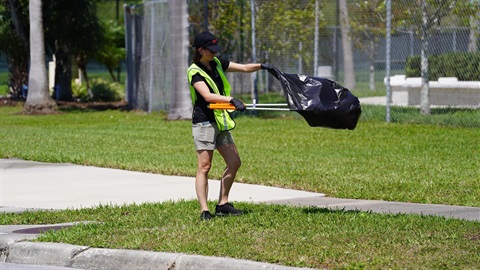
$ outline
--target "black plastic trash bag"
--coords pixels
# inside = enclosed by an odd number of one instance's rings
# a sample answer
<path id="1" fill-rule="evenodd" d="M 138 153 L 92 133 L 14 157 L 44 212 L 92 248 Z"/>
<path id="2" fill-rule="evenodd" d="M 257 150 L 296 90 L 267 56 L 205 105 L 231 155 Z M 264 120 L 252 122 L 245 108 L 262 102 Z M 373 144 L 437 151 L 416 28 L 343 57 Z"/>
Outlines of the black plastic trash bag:
<path id="1" fill-rule="evenodd" d="M 347 89 L 333 81 L 325 78 L 311 77 L 306 75 L 292 74 L 286 74 L 275 68 L 268 71 L 280 81 L 290 110 L 295 111 L 302 115 L 310 126 L 315 127 L 327 127 L 337 129 L 347 129 L 354 130 L 361 114 L 361 108 L 359 100 Z"/>

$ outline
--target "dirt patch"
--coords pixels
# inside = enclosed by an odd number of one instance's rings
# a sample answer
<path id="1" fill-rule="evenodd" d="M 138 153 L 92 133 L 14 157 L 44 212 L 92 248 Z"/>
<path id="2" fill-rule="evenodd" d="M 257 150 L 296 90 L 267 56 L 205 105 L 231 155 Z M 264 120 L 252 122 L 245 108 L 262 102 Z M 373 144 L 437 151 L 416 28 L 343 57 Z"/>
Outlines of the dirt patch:
<path id="1" fill-rule="evenodd" d="M 480 233 L 476 234 L 467 235 L 467 237 L 468 239 L 474 241 L 480 241 Z"/>
<path id="2" fill-rule="evenodd" d="M 75 102 L 57 101 L 57 105 L 59 109 L 64 110 L 84 109 L 97 110 L 127 110 L 128 108 L 128 103 L 124 101 L 104 102 Z"/>
<path id="3" fill-rule="evenodd" d="M 0 97 L 0 106 L 10 106 L 14 107 L 18 105 L 20 106 L 23 106 L 24 101 L 14 100 L 13 100 L 9 98 Z M 20 105 L 19 104 L 20 102 Z"/>

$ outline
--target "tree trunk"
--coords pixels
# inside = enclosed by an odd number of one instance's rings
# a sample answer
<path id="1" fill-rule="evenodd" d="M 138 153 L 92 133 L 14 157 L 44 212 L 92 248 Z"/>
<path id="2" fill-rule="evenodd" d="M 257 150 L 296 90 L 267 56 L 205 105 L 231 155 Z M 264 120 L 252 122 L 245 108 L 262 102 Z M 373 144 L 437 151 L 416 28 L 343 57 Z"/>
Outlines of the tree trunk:
<path id="1" fill-rule="evenodd" d="M 344 86 L 349 89 L 354 89 L 356 84 L 355 77 L 353 55 L 352 41 L 350 37 L 350 27 L 348 11 L 346 0 L 339 0 L 341 30 L 343 51 L 344 55 Z"/>
<path id="2" fill-rule="evenodd" d="M 71 89 L 72 73 L 72 61 L 70 51 L 67 45 L 61 42 L 57 41 L 55 53 L 56 60 L 55 79 L 55 84 L 54 89 L 53 98 L 59 101 L 73 101 L 72 88 Z"/>
<path id="3" fill-rule="evenodd" d="M 421 39 L 421 71 L 422 83 L 421 92 L 420 109 L 422 114 L 426 115 L 430 115 L 429 92 L 429 83 L 428 60 L 428 26 L 427 5 L 426 0 L 421 1 L 422 16 Z"/>
<path id="4" fill-rule="evenodd" d="M 470 52 L 477 52 L 478 50 L 478 41 L 480 24 L 479 20 L 475 16 L 471 16 L 470 19 L 470 32 L 468 50 Z M 479 11 L 478 16 L 480 16 L 480 12 Z"/>
<path id="5" fill-rule="evenodd" d="M 116 77 L 114 73 L 114 69 L 110 68 L 107 68 L 111 77 L 113 82 L 119 82 Z"/>
<path id="6" fill-rule="evenodd" d="M 369 53 L 370 67 L 369 86 L 369 87 L 371 91 L 375 91 L 376 87 L 375 86 L 375 64 L 374 66 L 376 54 L 376 49 L 375 42 L 372 40 L 370 40 L 369 45 Z"/>
<path id="7" fill-rule="evenodd" d="M 30 31 L 30 60 L 31 60 L 28 83 L 28 91 L 27 99 L 24 106 L 24 112 L 35 114 L 39 113 L 43 114 L 54 113 L 56 110 L 56 104 L 49 95 L 48 84 L 48 79 L 45 64 L 44 39 L 43 33 L 42 6 L 42 0 L 30 0 L 29 3 Z"/>
<path id="8" fill-rule="evenodd" d="M 192 115 L 192 104 L 189 91 L 187 78 L 185 74 L 188 63 L 188 22 L 187 1 L 170 1 L 169 7 L 170 9 L 170 22 L 171 26 L 170 43 L 170 47 L 176 51 L 176 57 L 171 61 L 172 65 L 172 94 L 169 112 L 168 119 L 172 120 L 181 119 L 191 119 Z"/>
<path id="9" fill-rule="evenodd" d="M 88 76 L 87 71 L 88 58 L 86 54 L 82 52 L 78 52 L 75 57 L 75 61 L 77 65 L 80 70 L 82 75 L 85 80 L 86 87 L 87 89 L 87 93 L 90 99 L 94 98 L 93 97 L 93 94 L 91 90 L 91 86 L 90 85 Z"/>

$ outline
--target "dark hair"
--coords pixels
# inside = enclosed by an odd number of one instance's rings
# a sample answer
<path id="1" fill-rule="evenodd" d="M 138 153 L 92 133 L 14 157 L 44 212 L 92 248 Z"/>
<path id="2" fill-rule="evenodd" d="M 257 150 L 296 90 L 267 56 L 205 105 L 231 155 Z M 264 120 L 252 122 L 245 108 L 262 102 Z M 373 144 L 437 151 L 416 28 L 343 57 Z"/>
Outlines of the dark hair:
<path id="1" fill-rule="evenodd" d="M 195 48 L 194 56 L 193 57 L 192 61 L 193 63 L 198 62 L 201 58 L 202 57 L 201 53 L 200 53 L 198 48 Z"/>

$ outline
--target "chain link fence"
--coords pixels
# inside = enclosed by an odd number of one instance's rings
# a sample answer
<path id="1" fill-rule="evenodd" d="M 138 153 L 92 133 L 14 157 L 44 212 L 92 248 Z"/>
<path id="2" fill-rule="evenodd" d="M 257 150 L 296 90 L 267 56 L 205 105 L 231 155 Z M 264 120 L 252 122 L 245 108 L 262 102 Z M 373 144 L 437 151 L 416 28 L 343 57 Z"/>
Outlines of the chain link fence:
<path id="1" fill-rule="evenodd" d="M 168 110 L 172 91 L 171 68 L 165 64 L 165 59 L 168 63 L 171 56 L 170 47 L 168 43 L 170 31 L 170 19 L 168 11 L 169 6 L 168 1 L 148 1 L 143 4 L 134 6 L 125 6 L 126 39 L 127 57 L 127 65 L 126 94 L 129 104 L 135 109 L 140 109 L 150 112 L 164 110 Z"/>
<path id="2" fill-rule="evenodd" d="M 476 0 L 468 1 L 440 1 L 416 0 L 414 1 L 387 1 L 390 5 L 388 12 L 389 28 L 386 43 L 389 54 L 385 55 L 389 64 L 386 71 L 389 76 L 385 82 L 387 89 L 387 103 L 386 117 L 387 121 L 445 124 L 479 127 L 478 114 L 480 106 L 480 55 L 478 51 L 479 35 L 478 21 L 480 13 L 480 2 Z"/>
<path id="3" fill-rule="evenodd" d="M 189 44 L 191 44 L 195 35 L 206 29 L 216 35 L 225 49 L 219 56 L 239 63 L 262 62 L 273 64 L 285 72 L 311 75 L 333 79 L 348 88 L 361 99 L 365 118 L 375 118 L 395 122 L 416 122 L 440 124 L 455 124 L 479 127 L 480 87 L 480 68 L 478 58 L 480 5 L 479 0 L 438 1 L 428 0 L 368 0 L 248 0 L 222 1 L 188 0 L 188 19 Z M 260 104 L 264 94 L 281 93 L 281 85 L 264 70 L 253 74 L 242 74 L 234 73 L 228 75 L 233 87 L 233 95 L 250 95 L 252 99 L 260 97 Z M 162 17 L 161 11 L 146 10 L 160 5 L 168 5 L 168 1 L 147 1 L 142 6 L 141 29 L 134 36 L 160 34 L 168 27 L 168 17 Z M 132 79 L 142 84 L 144 71 L 156 77 L 163 73 L 168 74 L 168 70 L 159 71 L 154 63 L 134 62 L 138 65 L 154 65 L 149 68 L 138 69 Z M 166 81 L 164 86 L 156 86 L 161 93 L 157 99 L 166 104 L 159 107 L 168 108 L 172 89 Z M 155 42 L 143 41 L 141 51 L 162 51 L 161 38 Z M 190 62 L 193 49 L 189 47 L 190 54 L 185 69 Z M 164 54 L 179 52 L 174 48 Z M 147 15 L 156 21 L 147 22 Z M 460 75 L 471 74 L 467 79 Z M 158 107 L 151 105 L 152 110 Z M 149 61 L 143 58 L 138 60 Z"/>

